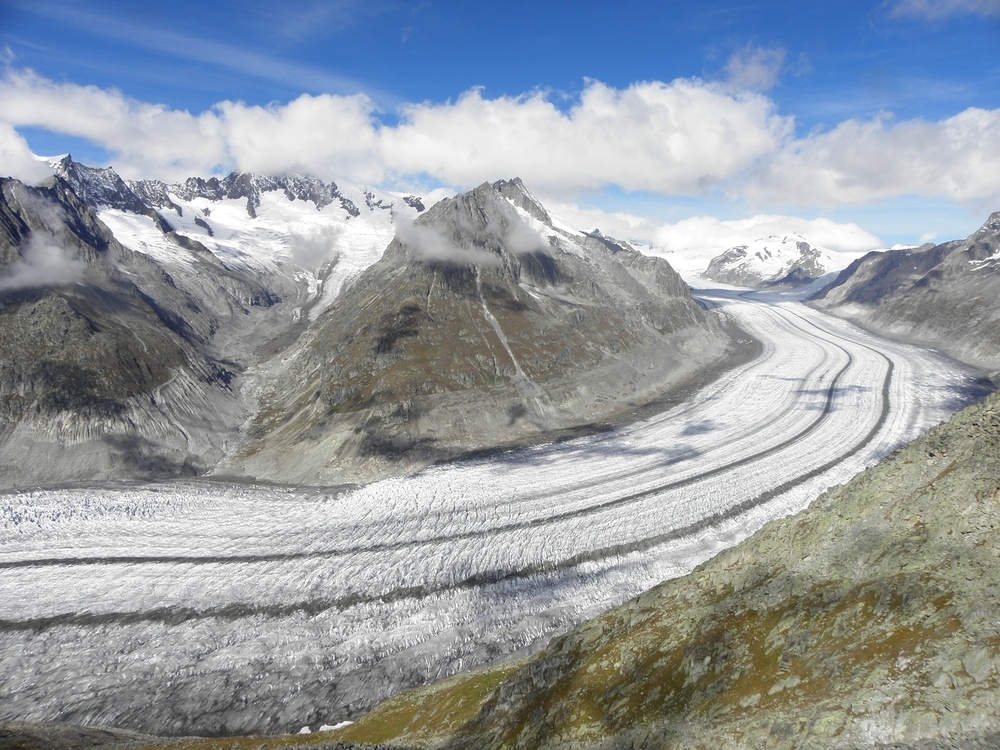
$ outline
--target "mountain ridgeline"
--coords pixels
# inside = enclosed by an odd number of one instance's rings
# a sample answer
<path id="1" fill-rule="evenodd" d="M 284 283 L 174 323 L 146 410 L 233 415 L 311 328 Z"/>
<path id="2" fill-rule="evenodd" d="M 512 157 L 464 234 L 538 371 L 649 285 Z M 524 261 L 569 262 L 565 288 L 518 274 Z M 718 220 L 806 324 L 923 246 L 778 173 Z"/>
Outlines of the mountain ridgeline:
<path id="1" fill-rule="evenodd" d="M 869 254 L 851 264 L 829 285 L 812 298 L 812 304 L 831 313 L 850 319 L 882 335 L 938 348 L 955 358 L 997 374 L 1000 370 L 1000 215 L 997 211 L 969 238 L 916 249 L 903 249 Z"/>
<path id="2" fill-rule="evenodd" d="M 366 480 L 484 447 L 507 445 L 606 420 L 700 377 L 725 359 L 730 340 L 714 318 L 694 303 L 685 284 L 667 263 L 599 237 L 563 234 L 553 227 L 543 207 L 516 181 L 489 183 L 432 207 L 413 224 L 400 226 L 381 259 L 361 275 L 287 352 L 265 386 L 248 443 L 225 466 L 236 473 L 270 476 L 297 482 L 312 477 L 345 477 L 343 466 L 356 467 L 351 479 Z"/>
<path id="3" fill-rule="evenodd" d="M 709 374 L 737 350 L 737 336 L 691 300 L 689 289 L 666 263 L 603 237 L 556 229 L 544 208 L 515 180 L 488 184 L 426 210 L 420 198 L 340 186 L 301 176 L 264 177 L 242 173 L 169 185 L 154 181 L 125 182 L 112 169 L 89 168 L 65 156 L 48 184 L 30 188 L 10 178 L 0 181 L 0 328 L 6 361 L 0 381 L 0 480 L 7 485 L 212 474 L 273 481 L 333 483 L 374 479 L 473 451 L 512 445 L 615 419 Z"/>

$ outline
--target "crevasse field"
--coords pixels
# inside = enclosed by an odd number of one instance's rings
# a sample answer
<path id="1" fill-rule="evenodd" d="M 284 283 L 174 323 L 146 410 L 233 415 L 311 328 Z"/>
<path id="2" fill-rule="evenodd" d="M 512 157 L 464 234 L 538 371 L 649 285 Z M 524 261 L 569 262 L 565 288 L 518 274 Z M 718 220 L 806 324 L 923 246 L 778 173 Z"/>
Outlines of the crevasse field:
<path id="1" fill-rule="evenodd" d="M 982 394 L 973 375 L 935 353 L 874 338 L 837 319 L 775 296 L 703 291 L 701 297 L 755 335 L 763 345 L 760 358 L 727 373 L 682 404 L 643 422 L 588 437 L 439 467 L 355 489 L 290 488 L 197 482 L 18 491 L 0 497 L 0 717 L 117 725 L 162 734 L 273 733 L 340 722 L 402 689 L 541 647 L 553 635 L 703 561 L 774 518 L 790 514 Z"/>

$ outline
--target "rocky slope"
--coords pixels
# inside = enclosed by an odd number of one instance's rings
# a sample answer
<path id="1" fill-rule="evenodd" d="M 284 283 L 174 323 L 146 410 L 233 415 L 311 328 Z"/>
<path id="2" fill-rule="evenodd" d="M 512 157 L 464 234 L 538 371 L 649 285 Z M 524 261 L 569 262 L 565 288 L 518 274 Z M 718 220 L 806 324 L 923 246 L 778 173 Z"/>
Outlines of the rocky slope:
<path id="1" fill-rule="evenodd" d="M 49 187 L 29 188 L 14 180 L 0 180 L 0 336 L 5 364 L 0 372 L 0 474 L 5 484 L 201 473 L 222 458 L 225 441 L 234 436 L 239 404 L 230 385 L 238 367 L 211 356 L 212 321 L 202 314 L 199 300 L 177 287 L 169 274 L 145 257 L 123 247 L 63 179 L 56 178 Z"/>
<path id="2" fill-rule="evenodd" d="M 1000 396 L 993 395 L 839 488 L 829 491 L 799 515 L 777 521 L 680 579 L 672 580 L 552 642 L 546 650 L 526 662 L 449 681 L 397 697 L 334 736 L 355 741 L 375 740 L 422 747 L 483 748 L 913 748 L 994 748 L 1000 735 L 1000 535 Z"/>
<path id="3" fill-rule="evenodd" d="M 412 224 L 402 224 L 381 259 L 354 282 L 267 374 L 249 443 L 219 471 L 299 482 L 311 479 L 368 480 L 474 450 L 500 446 L 612 418 L 702 374 L 725 359 L 730 339 L 711 316 L 694 303 L 686 286 L 665 261 L 644 256 L 602 237 L 567 234 L 553 227 L 543 207 L 516 181 L 484 184 L 470 192 L 437 204 Z"/>
<path id="4" fill-rule="evenodd" d="M 810 284 L 830 273 L 840 270 L 847 261 L 826 250 L 812 246 L 800 235 L 773 236 L 759 239 L 750 244 L 733 247 L 711 260 L 707 268 L 702 274 L 705 278 L 722 283 L 753 288 L 790 288 Z"/>
<path id="5" fill-rule="evenodd" d="M 517 180 L 487 185 L 427 211 L 420 198 L 340 186 L 300 175 L 267 177 L 242 173 L 175 184 L 123 180 L 111 169 L 88 168 L 67 157 L 56 162 L 52 187 L 32 189 L 7 179 L 0 207 L 0 302 L 10 367 L 2 373 L 3 421 L 0 431 L 0 485 L 210 473 L 268 480 L 333 483 L 385 476 L 474 450 L 487 449 L 613 418 L 709 372 L 723 361 L 733 338 L 700 308 L 670 266 L 603 237 L 556 230 L 545 210 Z"/>
<path id="6" fill-rule="evenodd" d="M 5 360 L 0 385 L 0 486 L 203 474 L 213 468 L 237 443 L 250 407 L 242 392 L 254 366 L 286 347 L 311 323 L 309 315 L 327 305 L 350 279 L 375 260 L 391 237 L 396 203 L 413 216 L 424 207 L 413 195 L 398 201 L 368 191 L 350 190 L 361 207 L 334 184 L 300 176 L 264 177 L 242 173 L 170 186 L 153 181 L 124 182 L 111 168 L 94 169 L 66 157 L 53 164 L 57 173 L 49 185 L 35 189 L 10 179 L 0 182 L 0 325 Z"/>
<path id="7" fill-rule="evenodd" d="M 832 284 L 814 296 L 812 304 L 837 315 L 848 318 L 882 335 L 938 348 L 956 358 L 994 373 L 1000 370 L 1000 211 L 990 216 L 979 230 L 967 238 L 935 246 L 868 254 L 845 269 Z"/>

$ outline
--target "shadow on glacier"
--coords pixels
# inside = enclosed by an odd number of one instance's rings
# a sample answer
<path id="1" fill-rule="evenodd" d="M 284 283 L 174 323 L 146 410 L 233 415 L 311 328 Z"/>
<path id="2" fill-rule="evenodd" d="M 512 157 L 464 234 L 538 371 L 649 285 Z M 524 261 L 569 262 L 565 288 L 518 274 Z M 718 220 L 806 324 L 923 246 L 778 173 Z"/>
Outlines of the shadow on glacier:
<path id="1" fill-rule="evenodd" d="M 663 446 L 647 446 L 625 443 L 626 435 L 615 429 L 609 429 L 605 434 L 586 438 L 572 438 L 553 442 L 538 448 L 528 448 L 524 447 L 489 450 L 463 456 L 447 464 L 454 467 L 484 465 L 501 472 L 522 472 L 536 466 L 546 466 L 553 463 L 569 461 L 607 461 L 637 459 L 662 459 L 662 465 L 666 466 L 699 457 L 703 452 L 691 444 Z M 703 434 L 722 427 L 703 423 L 686 429 L 679 434 L 687 436 Z"/>
<path id="2" fill-rule="evenodd" d="M 874 393 L 876 389 L 869 386 L 857 385 L 837 386 L 835 389 L 825 388 L 810 389 L 805 388 L 794 391 L 796 396 L 813 397 L 817 399 L 800 406 L 806 411 L 818 411 L 828 413 L 836 411 L 842 407 L 837 405 L 839 398 L 851 393 Z"/>
<path id="3" fill-rule="evenodd" d="M 960 382 L 947 384 L 935 387 L 935 391 L 942 394 L 941 407 L 951 412 L 957 412 L 970 405 L 978 402 L 997 390 L 997 385 L 990 378 L 983 376 L 970 376 Z"/>

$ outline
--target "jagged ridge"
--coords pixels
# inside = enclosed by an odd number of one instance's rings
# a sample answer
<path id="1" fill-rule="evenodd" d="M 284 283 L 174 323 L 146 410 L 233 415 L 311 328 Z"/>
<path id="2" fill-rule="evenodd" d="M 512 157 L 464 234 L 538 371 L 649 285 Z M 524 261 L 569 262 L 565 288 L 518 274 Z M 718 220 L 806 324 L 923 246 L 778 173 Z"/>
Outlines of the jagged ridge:
<path id="1" fill-rule="evenodd" d="M 1000 371 L 1000 248 L 1000 212 L 996 212 L 970 237 L 935 246 L 870 253 L 850 265 L 829 285 L 811 298 L 814 305 L 831 313 L 851 319 L 882 335 L 938 348 L 960 360 L 995 373 Z"/>

